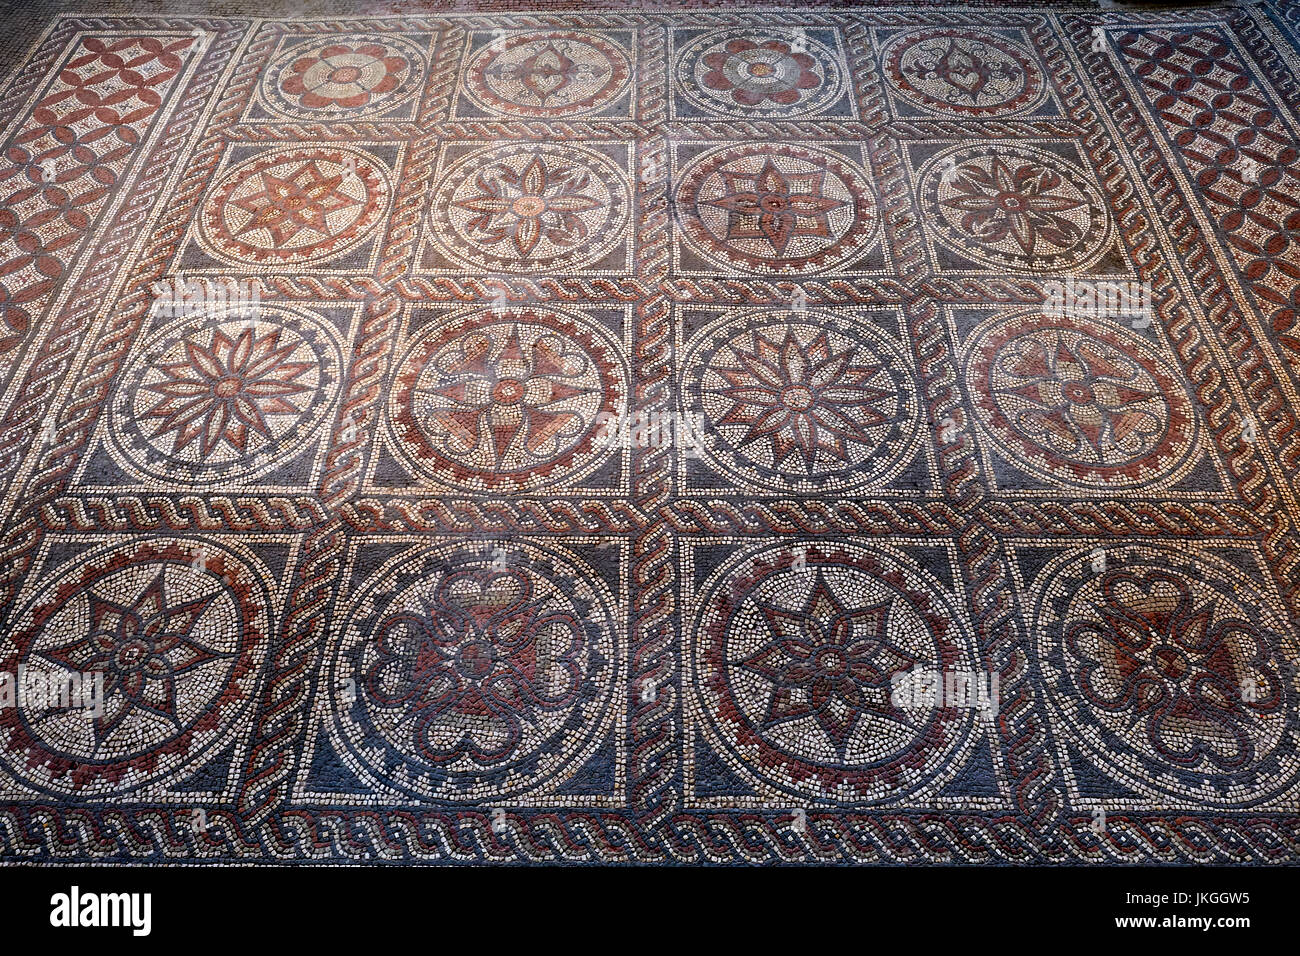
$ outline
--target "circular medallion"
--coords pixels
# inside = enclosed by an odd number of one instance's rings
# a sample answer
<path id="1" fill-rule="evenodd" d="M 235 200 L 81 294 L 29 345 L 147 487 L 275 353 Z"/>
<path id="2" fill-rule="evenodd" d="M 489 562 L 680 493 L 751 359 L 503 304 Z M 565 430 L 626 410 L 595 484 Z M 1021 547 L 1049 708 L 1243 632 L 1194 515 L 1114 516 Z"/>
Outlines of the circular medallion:
<path id="1" fill-rule="evenodd" d="M 473 314 L 453 319 L 420 335 L 399 365 L 389 411 L 397 449 L 417 471 L 437 480 L 466 489 L 532 489 L 582 477 L 612 453 L 597 437 L 625 404 L 627 373 L 613 337 L 580 317 L 539 308 Z"/>
<path id="2" fill-rule="evenodd" d="M 1100 563 L 1096 551 L 1080 550 L 1050 565 L 1037 605 L 1039 656 L 1047 684 L 1057 690 L 1046 697 L 1069 739 L 1106 772 L 1131 789 L 1185 799 L 1197 806 L 1248 807 L 1296 790 L 1300 762 L 1295 745 L 1300 689 L 1296 676 L 1294 645 L 1285 651 L 1286 635 L 1294 633 L 1278 610 L 1239 569 L 1201 549 L 1144 545 L 1107 545 Z"/>
<path id="3" fill-rule="evenodd" d="M 615 44 L 595 33 L 567 30 L 502 32 L 472 56 L 465 72 L 465 93 L 485 110 L 525 119 L 570 117 L 595 113 L 619 98 L 630 88 L 631 68 L 627 55 Z"/>
<path id="4" fill-rule="evenodd" d="M 0 644 L 0 672 L 28 675 L 25 686 L 82 675 L 81 688 L 102 680 L 102 697 L 96 707 L 69 706 L 95 698 L 99 692 L 87 690 L 78 700 L 41 695 L 23 706 L 0 708 L 0 734 L 9 771 L 45 792 L 91 796 L 113 796 L 182 770 L 230 738 L 234 725 L 255 698 L 257 668 L 265 657 L 269 631 L 268 598 L 253 571 L 229 551 L 209 544 L 156 540 L 137 545 L 105 549 L 61 573 L 16 616 L 11 638 Z"/>
<path id="5" fill-rule="evenodd" d="M 350 761 L 386 784 L 420 799 L 494 800 L 560 782 L 582 765 L 605 738 L 613 720 L 618 654 L 613 602 L 605 585 L 583 561 L 568 552 L 515 541 L 475 551 L 457 545 L 392 560 L 361 595 L 332 656 L 332 687 L 355 687 L 355 694 L 334 697 L 334 722 Z"/>
<path id="6" fill-rule="evenodd" d="M 505 151 L 493 148 L 477 151 L 455 162 L 435 188 L 430 215 L 437 243 L 467 268 L 514 272 L 577 269 L 606 257 L 623 236 L 630 213 L 629 185 L 615 162 L 590 148 L 568 145 L 557 147 L 528 145 Z"/>
<path id="7" fill-rule="evenodd" d="M 287 117 L 315 121 L 348 120 L 384 113 L 416 96 L 427 70 L 426 58 L 418 45 L 396 35 L 363 34 L 311 39 L 291 46 L 270 63 L 261 79 L 262 100 L 270 110 Z"/>
<path id="8" fill-rule="evenodd" d="M 710 263 L 729 262 L 755 271 L 787 273 L 827 269 L 853 260 L 875 236 L 878 219 L 873 191 L 861 169 L 838 153 L 809 147 L 775 144 L 718 147 L 690 160 L 682 171 L 676 202 L 685 244 Z"/>
<path id="9" fill-rule="evenodd" d="M 704 451 L 713 463 L 742 484 L 800 493 L 831 493 L 880 482 L 897 473 L 913 452 L 918 429 L 917 389 L 897 344 L 866 323 L 852 322 L 836 314 L 812 312 L 802 315 L 773 311 L 726 318 L 705 329 L 688 348 L 684 364 L 686 397 L 702 415 Z"/>
<path id="10" fill-rule="evenodd" d="M 319 434 L 322 421 L 337 397 L 342 359 L 336 333 L 308 312 L 261 304 L 255 321 L 228 309 L 172 323 L 146 341 L 122 373 L 122 385 L 111 408 L 111 435 L 127 467 L 158 480 L 224 481 L 251 476 L 282 465 Z"/>
<path id="11" fill-rule="evenodd" d="M 307 264 L 329 259 L 358 246 L 381 222 L 389 204 L 390 187 L 387 175 L 367 153 L 342 147 L 317 147 L 294 150 L 276 150 L 238 164 L 224 172 L 206 201 L 199 222 L 200 233 L 218 256 L 253 264 Z"/>
<path id="12" fill-rule="evenodd" d="M 775 28 L 758 31 L 748 28 L 714 31 L 697 39 L 683 50 L 677 65 L 678 91 L 700 110 L 750 118 L 794 118 L 813 114 L 837 101 L 843 95 L 843 78 L 834 50 L 800 30 Z"/>
<path id="13" fill-rule="evenodd" d="M 984 143 L 946 149 L 929 159 L 917 174 L 925 221 L 938 243 L 964 257 L 988 267 L 1040 274 L 1084 268 L 1096 262 L 1110 244 L 1112 227 L 1105 200 L 1081 168 L 1049 152 L 1025 144 Z"/>
<path id="14" fill-rule="evenodd" d="M 1012 462 L 1040 477 L 1086 487 L 1139 486 L 1157 482 L 1169 483 L 1183 476 L 1194 463 L 1197 425 L 1193 401 L 1181 376 L 1147 340 L 1116 325 L 1032 311 L 993 317 L 970 334 L 964 379 L 981 429 Z"/>
<path id="15" fill-rule="evenodd" d="M 895 706 L 892 695 L 895 675 L 921 668 L 975 671 L 966 630 L 939 584 L 905 558 L 884 547 L 798 543 L 754 551 L 726 564 L 706 586 L 691 644 L 695 705 L 720 753 L 741 775 L 757 775 L 778 791 L 811 800 L 855 804 L 892 800 L 923 787 L 938 789 L 958 771 L 973 738 L 974 710 L 949 707 L 914 709 Z"/>
<path id="16" fill-rule="evenodd" d="M 928 29 L 898 34 L 887 42 L 882 51 L 885 76 L 895 95 L 922 110 L 963 117 L 1006 116 L 1029 111 L 1040 105 L 1046 96 L 1046 85 L 1035 55 L 1024 46 L 999 35 L 971 29 Z"/>

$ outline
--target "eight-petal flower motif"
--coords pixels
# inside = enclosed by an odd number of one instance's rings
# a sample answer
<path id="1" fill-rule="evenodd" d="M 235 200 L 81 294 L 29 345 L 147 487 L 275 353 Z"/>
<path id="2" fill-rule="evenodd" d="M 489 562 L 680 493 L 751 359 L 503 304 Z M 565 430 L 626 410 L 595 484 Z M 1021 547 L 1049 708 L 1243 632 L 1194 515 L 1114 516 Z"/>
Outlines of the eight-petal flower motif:
<path id="1" fill-rule="evenodd" d="M 297 98 L 302 106 L 311 109 L 341 108 L 352 109 L 365 106 L 396 89 L 410 71 L 410 64 L 407 59 L 376 43 L 345 44 L 333 43 L 296 60 L 281 81 L 281 90 L 288 96 Z"/>
<path id="2" fill-rule="evenodd" d="M 955 174 L 949 176 L 956 194 L 939 199 L 941 205 L 961 211 L 960 227 L 981 243 L 996 244 L 1010 237 L 1025 256 L 1032 256 L 1043 245 L 1068 249 L 1084 239 L 1084 226 L 1063 213 L 1087 207 L 1084 197 L 1067 184 L 1059 172 L 1045 165 L 1027 161 L 1007 161 L 998 155 L 987 164 L 969 163 L 955 167 Z"/>
<path id="3" fill-rule="evenodd" d="M 766 101 L 785 106 L 795 104 L 806 94 L 822 85 L 823 79 L 818 70 L 817 61 L 808 52 L 792 50 L 790 43 L 775 38 L 760 43 L 750 39 L 736 38 L 726 42 L 722 48 L 710 51 L 701 58 L 706 71 L 700 81 L 706 88 L 728 93 L 735 102 L 744 106 L 758 106 Z"/>
<path id="4" fill-rule="evenodd" d="M 536 153 L 519 173 L 506 164 L 490 167 L 479 174 L 476 181 L 478 193 L 455 201 L 454 205 L 476 214 L 464 227 L 480 241 L 487 244 L 510 242 L 519 257 L 527 258 L 543 236 L 558 246 L 573 246 L 588 236 L 588 225 L 581 214 L 600 208 L 601 201 L 586 191 L 590 178 L 589 172 L 580 166 L 555 163 Z"/>
<path id="5" fill-rule="evenodd" d="M 278 328 L 262 334 L 249 327 L 233 338 L 222 329 L 215 330 L 208 345 L 192 339 L 185 344 L 185 360 L 159 366 L 166 379 L 144 386 L 144 390 L 163 396 L 144 413 L 145 419 L 157 419 L 154 438 L 174 432 L 173 453 L 180 452 L 197 439 L 203 456 L 213 452 L 223 442 L 242 452 L 247 448 L 250 432 L 269 440 L 273 432 L 268 417 L 282 415 L 300 416 L 304 409 L 290 399 L 311 391 L 309 384 L 299 381 L 312 367 L 311 363 L 295 359 L 297 350 L 293 344 L 282 344 Z"/>

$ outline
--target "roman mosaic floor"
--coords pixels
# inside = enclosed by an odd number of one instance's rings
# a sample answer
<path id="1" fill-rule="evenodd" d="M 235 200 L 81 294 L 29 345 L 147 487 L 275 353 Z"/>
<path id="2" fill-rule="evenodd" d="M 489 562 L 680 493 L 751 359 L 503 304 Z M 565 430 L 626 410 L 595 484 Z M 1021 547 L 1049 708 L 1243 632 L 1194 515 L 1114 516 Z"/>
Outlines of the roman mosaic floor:
<path id="1" fill-rule="evenodd" d="M 36 3 L 9 15 L 0 111 L 0 862 L 1117 863 L 1300 863 L 1300 3 L 1228 5 L 698 6 L 317 5 L 243 1 L 150 8 Z"/>

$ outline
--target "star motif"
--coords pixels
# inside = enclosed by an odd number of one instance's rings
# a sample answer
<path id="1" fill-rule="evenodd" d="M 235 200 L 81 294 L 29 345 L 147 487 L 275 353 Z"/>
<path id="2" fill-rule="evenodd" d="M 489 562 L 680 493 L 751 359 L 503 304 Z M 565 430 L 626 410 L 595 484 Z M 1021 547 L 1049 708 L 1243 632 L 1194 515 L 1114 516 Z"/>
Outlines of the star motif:
<path id="1" fill-rule="evenodd" d="M 543 236 L 557 245 L 570 246 L 580 242 L 588 236 L 588 226 L 579 214 L 600 207 L 601 201 L 583 192 L 590 181 L 590 174 L 581 167 L 558 164 L 549 169 L 542 155 L 534 155 L 522 171 L 517 172 L 507 166 L 500 166 L 481 172 L 476 179 L 479 193 L 452 205 L 478 214 L 464 224 L 467 231 L 480 233 L 479 240 L 487 244 L 510 241 L 521 258 L 527 258 Z"/>
<path id="2" fill-rule="evenodd" d="M 263 229 L 271 236 L 273 248 L 280 249 L 297 240 L 298 234 L 305 230 L 315 234 L 312 240 L 328 238 L 332 233 L 328 220 L 330 215 L 342 209 L 362 205 L 362 201 L 339 191 L 344 178 L 343 172 L 332 176 L 323 173 L 315 160 L 307 160 L 289 175 L 282 177 L 264 171 L 260 173 L 261 190 L 230 201 L 231 205 L 251 214 L 251 218 L 235 232 L 235 236 Z"/>
<path id="3" fill-rule="evenodd" d="M 104 673 L 104 711 L 93 722 L 97 746 L 111 736 L 116 728 L 133 713 L 164 720 L 179 734 L 184 730 L 178 711 L 177 679 L 219 659 L 234 656 L 208 646 L 195 635 L 196 627 L 215 598 L 216 593 L 175 604 L 168 602 L 161 569 L 129 605 L 91 592 L 88 596 L 90 610 L 89 633 L 44 651 L 44 655 L 73 671 L 85 673 L 99 671 Z"/>
<path id="4" fill-rule="evenodd" d="M 739 662 L 739 667 L 768 681 L 771 688 L 763 728 L 812 717 L 833 744 L 840 759 L 844 760 L 853 729 L 865 712 L 912 727 L 906 714 L 891 706 L 889 691 L 892 674 L 916 664 L 914 656 L 889 639 L 890 602 L 852 609 L 833 595 L 820 568 L 810 593 L 802 608 L 790 609 L 767 603 L 758 604 L 771 639 L 755 652 Z"/>
<path id="5" fill-rule="evenodd" d="M 719 172 L 726 182 L 726 191 L 721 195 L 700 202 L 726 210 L 728 214 L 727 239 L 762 239 L 770 243 L 776 255 L 781 256 L 791 241 L 800 237 L 831 238 L 827 213 L 848 204 L 847 200 L 834 199 L 823 195 L 826 172 L 824 168 L 797 174 L 785 174 L 769 156 L 758 172 L 749 174 L 724 170 Z"/>

